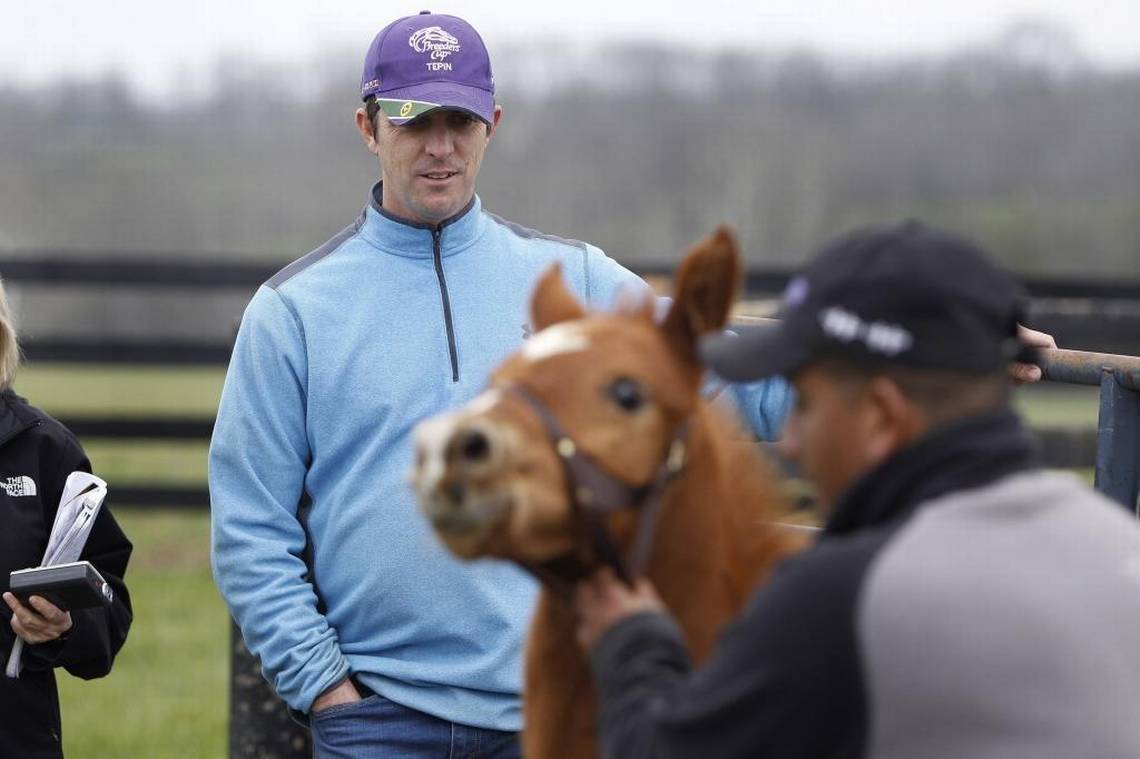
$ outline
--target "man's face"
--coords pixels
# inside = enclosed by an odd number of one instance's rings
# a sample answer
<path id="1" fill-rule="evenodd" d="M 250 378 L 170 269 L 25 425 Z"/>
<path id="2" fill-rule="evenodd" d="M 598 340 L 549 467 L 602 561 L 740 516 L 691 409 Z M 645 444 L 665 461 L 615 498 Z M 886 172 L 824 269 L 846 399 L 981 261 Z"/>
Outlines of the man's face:
<path id="1" fill-rule="evenodd" d="M 424 224 L 434 225 L 455 215 L 469 202 L 475 192 L 475 182 L 485 150 L 501 117 L 501 109 L 497 106 L 490 131 L 484 122 L 460 111 L 439 108 L 403 125 L 395 126 L 382 113 L 377 115 L 374 139 L 368 146 L 381 159 L 384 209 L 401 218 Z"/>
<path id="2" fill-rule="evenodd" d="M 881 419 L 875 398 L 863 386 L 810 365 L 796 374 L 793 381 L 797 392 L 796 404 L 785 424 L 780 444 L 783 453 L 798 464 L 804 476 L 813 483 L 824 508 L 830 509 L 836 501 L 859 477 L 884 458 Z"/>

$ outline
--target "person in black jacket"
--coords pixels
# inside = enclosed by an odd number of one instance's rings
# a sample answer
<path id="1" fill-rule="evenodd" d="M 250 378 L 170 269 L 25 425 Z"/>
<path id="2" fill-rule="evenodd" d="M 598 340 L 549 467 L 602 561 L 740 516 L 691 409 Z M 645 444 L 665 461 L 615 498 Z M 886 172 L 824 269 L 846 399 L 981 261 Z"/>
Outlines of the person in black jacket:
<path id="1" fill-rule="evenodd" d="M 97 568 L 113 590 L 113 600 L 106 607 L 65 612 L 35 595 L 25 605 L 7 591 L 9 572 L 41 564 L 67 476 L 77 470 L 91 472 L 89 460 L 72 432 L 13 392 L 11 384 L 19 362 L 18 345 L 3 290 L 0 284 L 0 518 L 0 586 L 4 592 L 0 612 L 0 756 L 4 759 L 54 759 L 63 756 L 60 713 L 54 671 L 59 666 L 83 680 L 106 676 L 126 638 L 132 619 L 131 602 L 123 580 L 132 546 L 105 505 L 100 511 L 80 557 Z M 19 678 L 9 678 L 1 671 L 18 636 L 25 641 Z"/>
<path id="2" fill-rule="evenodd" d="M 735 381 L 779 374 L 792 378 L 798 396 L 781 444 L 815 486 L 829 516 L 816 545 L 782 563 L 723 634 L 709 661 L 693 671 L 679 631 L 645 581 L 630 589 L 604 572 L 578 587 L 579 641 L 588 648 L 599 688 L 601 741 L 608 757 L 807 759 L 1013 759 L 1120 759 L 1140 756 L 1140 646 L 1140 529 L 1131 515 L 1071 475 L 1040 469 L 1028 434 L 1009 405 L 1008 361 L 1031 358 L 1018 330 L 1020 289 L 975 246 L 953 235 L 912 223 L 858 232 L 830 244 L 787 289 L 780 326 L 703 343 L 703 357 L 719 374 Z"/>

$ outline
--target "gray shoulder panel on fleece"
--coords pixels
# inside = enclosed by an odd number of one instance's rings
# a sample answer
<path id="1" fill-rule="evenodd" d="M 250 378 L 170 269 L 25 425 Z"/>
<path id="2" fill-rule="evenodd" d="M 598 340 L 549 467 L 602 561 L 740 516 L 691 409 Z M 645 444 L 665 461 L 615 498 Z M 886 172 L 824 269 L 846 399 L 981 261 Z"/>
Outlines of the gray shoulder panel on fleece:
<path id="1" fill-rule="evenodd" d="M 955 493 L 922 506 L 875 558 L 860 596 L 856 623 L 871 721 L 866 756 L 876 759 L 1113 759 L 1140 756 L 1140 638 L 1140 529 L 1122 508 L 1099 496 L 1070 475 L 1056 473 L 1033 472 L 1014 475 L 982 488 Z"/>
<path id="2" fill-rule="evenodd" d="M 484 211 L 488 218 L 507 229 L 517 236 L 523 239 L 539 239 L 558 243 L 580 249 L 581 254 L 584 282 L 584 296 L 588 304 L 592 301 L 588 246 L 585 242 L 570 238 L 564 238 L 522 226 L 489 212 Z"/>
<path id="3" fill-rule="evenodd" d="M 364 221 L 363 212 L 354 222 L 343 229 L 326 242 L 316 249 L 290 263 L 265 282 L 265 285 L 275 290 L 302 271 L 333 252 L 358 232 Z"/>

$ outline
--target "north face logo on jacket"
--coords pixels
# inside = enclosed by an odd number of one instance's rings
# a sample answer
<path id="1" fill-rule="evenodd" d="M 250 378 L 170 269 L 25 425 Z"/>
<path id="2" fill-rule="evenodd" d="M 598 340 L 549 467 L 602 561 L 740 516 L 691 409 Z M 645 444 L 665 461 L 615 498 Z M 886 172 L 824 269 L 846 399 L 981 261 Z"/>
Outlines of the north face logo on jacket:
<path id="1" fill-rule="evenodd" d="M 25 475 L 21 476 L 8 477 L 0 482 L 0 486 L 6 493 L 9 497 L 33 496 L 37 495 L 37 491 L 36 484 L 31 477 Z"/>

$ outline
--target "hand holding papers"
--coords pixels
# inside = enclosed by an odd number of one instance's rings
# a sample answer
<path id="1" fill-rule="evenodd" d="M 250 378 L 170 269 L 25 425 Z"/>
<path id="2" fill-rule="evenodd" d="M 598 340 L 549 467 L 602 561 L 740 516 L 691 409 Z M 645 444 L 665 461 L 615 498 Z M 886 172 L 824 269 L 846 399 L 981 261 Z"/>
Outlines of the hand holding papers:
<path id="1" fill-rule="evenodd" d="M 86 542 L 107 492 L 106 482 L 94 475 L 79 470 L 69 475 L 64 488 L 41 566 L 45 567 L 76 562 Z M 24 640 L 17 639 L 10 654 L 5 672 L 8 677 L 19 677 Z"/>

